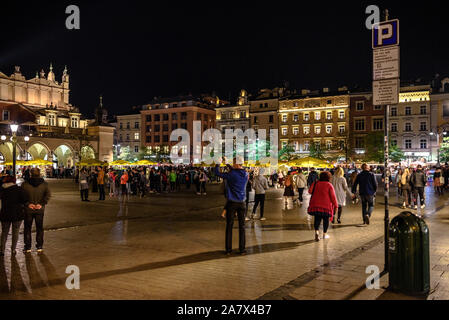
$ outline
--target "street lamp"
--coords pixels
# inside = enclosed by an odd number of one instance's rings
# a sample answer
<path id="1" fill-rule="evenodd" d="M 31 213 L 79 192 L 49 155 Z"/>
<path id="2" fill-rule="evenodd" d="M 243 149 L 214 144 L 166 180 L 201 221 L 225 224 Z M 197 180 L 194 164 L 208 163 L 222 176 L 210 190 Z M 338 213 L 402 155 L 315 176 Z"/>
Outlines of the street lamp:
<path id="1" fill-rule="evenodd" d="M 12 152 L 13 156 L 13 175 L 15 178 L 16 174 L 16 159 L 17 137 L 16 135 L 19 127 L 17 124 L 11 124 L 10 127 L 12 133 L 11 142 L 12 140 L 13 150 Z"/>

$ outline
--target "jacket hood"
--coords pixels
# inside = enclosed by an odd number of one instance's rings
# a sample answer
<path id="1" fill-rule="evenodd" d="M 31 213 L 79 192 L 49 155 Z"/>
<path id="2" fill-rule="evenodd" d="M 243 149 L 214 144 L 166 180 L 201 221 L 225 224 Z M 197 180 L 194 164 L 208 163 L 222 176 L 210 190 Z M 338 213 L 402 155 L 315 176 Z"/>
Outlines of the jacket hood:
<path id="1" fill-rule="evenodd" d="M 30 178 L 28 182 L 34 187 L 37 187 L 43 183 L 44 183 L 44 179 L 42 178 Z"/>

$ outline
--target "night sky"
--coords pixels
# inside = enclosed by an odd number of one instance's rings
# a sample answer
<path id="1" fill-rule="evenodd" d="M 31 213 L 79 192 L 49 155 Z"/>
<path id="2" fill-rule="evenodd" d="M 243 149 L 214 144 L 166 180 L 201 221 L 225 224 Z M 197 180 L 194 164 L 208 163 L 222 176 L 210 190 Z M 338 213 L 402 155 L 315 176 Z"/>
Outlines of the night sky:
<path id="1" fill-rule="evenodd" d="M 401 22 L 401 79 L 431 78 L 436 73 L 449 76 L 449 20 L 442 1 L 410 2 L 401 1 L 381 2 L 353 1 L 297 1 L 291 2 L 267 1 L 212 1 L 204 2 L 190 1 L 186 4 L 171 2 L 162 6 L 150 1 L 105 1 L 35 1 L 15 2 L 7 7 L 2 3 L 0 25 L 2 31 L 0 51 L 0 71 L 12 75 L 15 65 L 19 65 L 24 75 L 29 79 L 43 68 L 48 72 L 49 64 L 53 63 L 57 81 L 61 81 L 63 66 L 68 65 L 71 84 L 71 103 L 79 107 L 86 116 L 91 116 L 101 93 L 104 97 L 104 103 L 111 113 L 121 113 L 133 106 L 147 103 L 155 96 L 171 96 L 190 93 L 195 94 L 215 91 L 222 99 L 234 98 L 241 88 L 252 91 L 258 88 L 274 87 L 287 81 L 291 88 L 303 89 L 335 88 L 342 85 L 368 87 L 372 76 L 371 34 L 365 27 L 365 8 L 371 4 L 378 4 L 381 9 L 390 8 L 390 18 L 399 18 Z M 81 30 L 67 30 L 65 26 L 66 14 L 65 9 L 68 4 L 77 4 L 81 11 Z"/>

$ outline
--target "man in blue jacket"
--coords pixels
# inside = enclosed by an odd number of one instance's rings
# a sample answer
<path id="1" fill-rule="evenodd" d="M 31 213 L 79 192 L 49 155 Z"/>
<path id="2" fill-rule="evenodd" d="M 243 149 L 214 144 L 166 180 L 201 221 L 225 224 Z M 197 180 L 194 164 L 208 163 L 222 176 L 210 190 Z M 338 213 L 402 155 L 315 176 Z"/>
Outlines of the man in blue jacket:
<path id="1" fill-rule="evenodd" d="M 245 243 L 245 217 L 246 209 L 245 205 L 246 195 L 246 187 L 248 180 L 248 173 L 243 169 L 241 164 L 237 164 L 235 160 L 231 171 L 227 173 L 221 173 L 219 169 L 219 165 L 216 166 L 215 171 L 216 176 L 218 176 L 226 180 L 226 188 L 225 192 L 227 201 L 226 206 L 226 235 L 225 246 L 226 254 L 229 255 L 232 253 L 232 234 L 235 212 L 237 214 L 239 225 L 239 250 L 242 255 L 246 254 Z"/>
<path id="2" fill-rule="evenodd" d="M 368 170 L 368 164 L 362 164 L 362 173 L 358 174 L 352 188 L 352 193 L 356 193 L 358 185 L 359 187 L 359 193 L 361 198 L 362 204 L 362 215 L 364 223 L 365 224 L 369 225 L 372 212 L 374 208 L 374 196 L 377 190 L 377 181 L 374 174 Z"/>

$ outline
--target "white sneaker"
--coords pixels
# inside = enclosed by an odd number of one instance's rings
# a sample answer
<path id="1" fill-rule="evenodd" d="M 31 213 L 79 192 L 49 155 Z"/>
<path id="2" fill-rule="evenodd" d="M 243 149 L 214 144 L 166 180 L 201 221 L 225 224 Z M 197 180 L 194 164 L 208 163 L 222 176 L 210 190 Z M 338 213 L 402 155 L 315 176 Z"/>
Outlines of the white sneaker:
<path id="1" fill-rule="evenodd" d="M 198 192 L 195 194 L 200 195 L 202 194 Z"/>
<path id="2" fill-rule="evenodd" d="M 316 232 L 315 235 L 315 241 L 319 241 L 320 239 L 319 232 Z"/>
<path id="3" fill-rule="evenodd" d="M 323 235 L 323 239 L 328 239 L 331 237 L 329 235 L 325 234 Z"/>
<path id="4" fill-rule="evenodd" d="M 245 216 L 245 221 L 250 221 L 250 218 L 246 217 Z"/>
<path id="5" fill-rule="evenodd" d="M 204 193 L 203 193 L 204 196 L 208 194 Z"/>
<path id="6" fill-rule="evenodd" d="M 260 221 L 265 221 L 266 219 L 267 218 L 264 217 L 260 218 Z"/>
<path id="7" fill-rule="evenodd" d="M 415 205 L 414 207 L 415 211 L 417 209 L 417 205 Z"/>
<path id="8" fill-rule="evenodd" d="M 422 206 L 421 204 L 421 209 L 424 209 L 426 207 L 424 203 Z"/>

